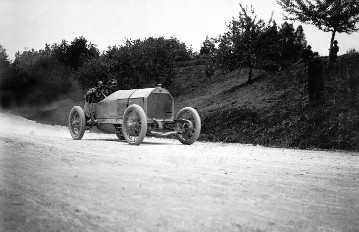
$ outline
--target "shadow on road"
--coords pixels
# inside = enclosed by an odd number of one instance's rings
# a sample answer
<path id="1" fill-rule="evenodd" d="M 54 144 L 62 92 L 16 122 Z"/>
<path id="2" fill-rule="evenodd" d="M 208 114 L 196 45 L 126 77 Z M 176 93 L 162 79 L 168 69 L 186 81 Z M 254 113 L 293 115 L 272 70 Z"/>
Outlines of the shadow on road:
<path id="1" fill-rule="evenodd" d="M 183 144 L 179 144 L 167 142 L 160 142 L 148 141 L 144 141 L 139 145 L 165 145 L 184 146 Z M 81 140 L 90 141 L 99 141 L 116 142 L 127 143 L 127 141 L 123 140 L 115 139 L 91 138 L 84 138 Z"/>

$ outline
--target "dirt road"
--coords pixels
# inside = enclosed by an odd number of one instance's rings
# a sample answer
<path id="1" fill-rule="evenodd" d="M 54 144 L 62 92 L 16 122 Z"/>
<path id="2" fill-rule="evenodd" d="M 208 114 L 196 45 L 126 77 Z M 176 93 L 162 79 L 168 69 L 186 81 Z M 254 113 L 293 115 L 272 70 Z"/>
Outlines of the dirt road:
<path id="1" fill-rule="evenodd" d="M 237 144 L 196 143 L 190 146 L 183 145 L 175 140 L 148 138 L 139 146 L 131 146 L 126 143 L 118 141 L 116 135 L 86 133 L 82 141 L 73 141 L 66 127 L 42 125 L 22 118 L 1 113 L 0 121 L 0 231 L 359 231 L 359 153 L 350 152 L 308 151 L 301 150 L 279 149 Z"/>

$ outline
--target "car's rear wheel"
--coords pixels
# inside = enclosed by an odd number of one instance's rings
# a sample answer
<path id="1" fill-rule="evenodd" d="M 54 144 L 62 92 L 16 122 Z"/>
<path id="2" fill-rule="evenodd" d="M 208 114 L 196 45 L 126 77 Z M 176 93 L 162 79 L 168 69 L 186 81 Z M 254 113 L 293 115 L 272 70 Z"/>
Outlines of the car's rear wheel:
<path id="1" fill-rule="evenodd" d="M 74 106 L 71 110 L 69 116 L 68 124 L 69 130 L 71 135 L 74 140 L 78 140 L 82 139 L 83 136 L 85 131 L 86 122 L 85 115 L 83 109 L 79 106 Z"/>
<path id="2" fill-rule="evenodd" d="M 185 107 L 179 111 L 176 117 L 177 120 L 183 120 L 187 122 L 177 124 L 179 125 L 178 126 L 178 131 L 177 138 L 181 143 L 189 145 L 195 142 L 198 138 L 200 134 L 201 128 L 201 122 L 200 117 L 197 111 L 191 107 Z"/>
<path id="3" fill-rule="evenodd" d="M 143 109 L 139 105 L 133 104 L 126 109 L 123 118 L 122 129 L 122 133 L 127 142 L 132 145 L 138 145 L 143 141 L 147 131 L 147 118 L 145 113 Z"/>

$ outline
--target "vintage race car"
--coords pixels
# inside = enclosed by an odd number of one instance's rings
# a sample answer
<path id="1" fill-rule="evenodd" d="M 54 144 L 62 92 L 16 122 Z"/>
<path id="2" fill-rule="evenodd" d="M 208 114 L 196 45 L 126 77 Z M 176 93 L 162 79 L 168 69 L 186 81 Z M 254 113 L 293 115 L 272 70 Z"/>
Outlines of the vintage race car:
<path id="1" fill-rule="evenodd" d="M 194 108 L 186 107 L 180 110 L 174 118 L 174 100 L 169 91 L 158 85 L 156 88 L 135 89 L 127 90 L 118 90 L 97 103 L 85 103 L 84 109 L 79 106 L 74 106 L 69 113 L 68 128 L 73 139 L 78 140 L 82 139 L 84 132 L 94 126 L 103 132 L 116 134 L 118 138 L 126 140 L 129 144 L 138 145 L 143 141 L 146 135 L 163 137 L 175 135 L 181 143 L 190 145 L 196 141 L 200 135 L 201 125 L 200 116 Z"/>

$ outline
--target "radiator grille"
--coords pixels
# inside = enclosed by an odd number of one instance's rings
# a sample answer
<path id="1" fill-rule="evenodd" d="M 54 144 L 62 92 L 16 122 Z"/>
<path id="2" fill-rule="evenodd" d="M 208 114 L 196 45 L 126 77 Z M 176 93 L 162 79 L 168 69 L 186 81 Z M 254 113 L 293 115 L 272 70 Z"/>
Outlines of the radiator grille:
<path id="1" fill-rule="evenodd" d="M 167 119 L 171 118 L 173 113 L 172 110 L 173 100 L 171 96 L 169 94 L 151 93 L 147 100 L 147 114 L 148 118 Z"/>

